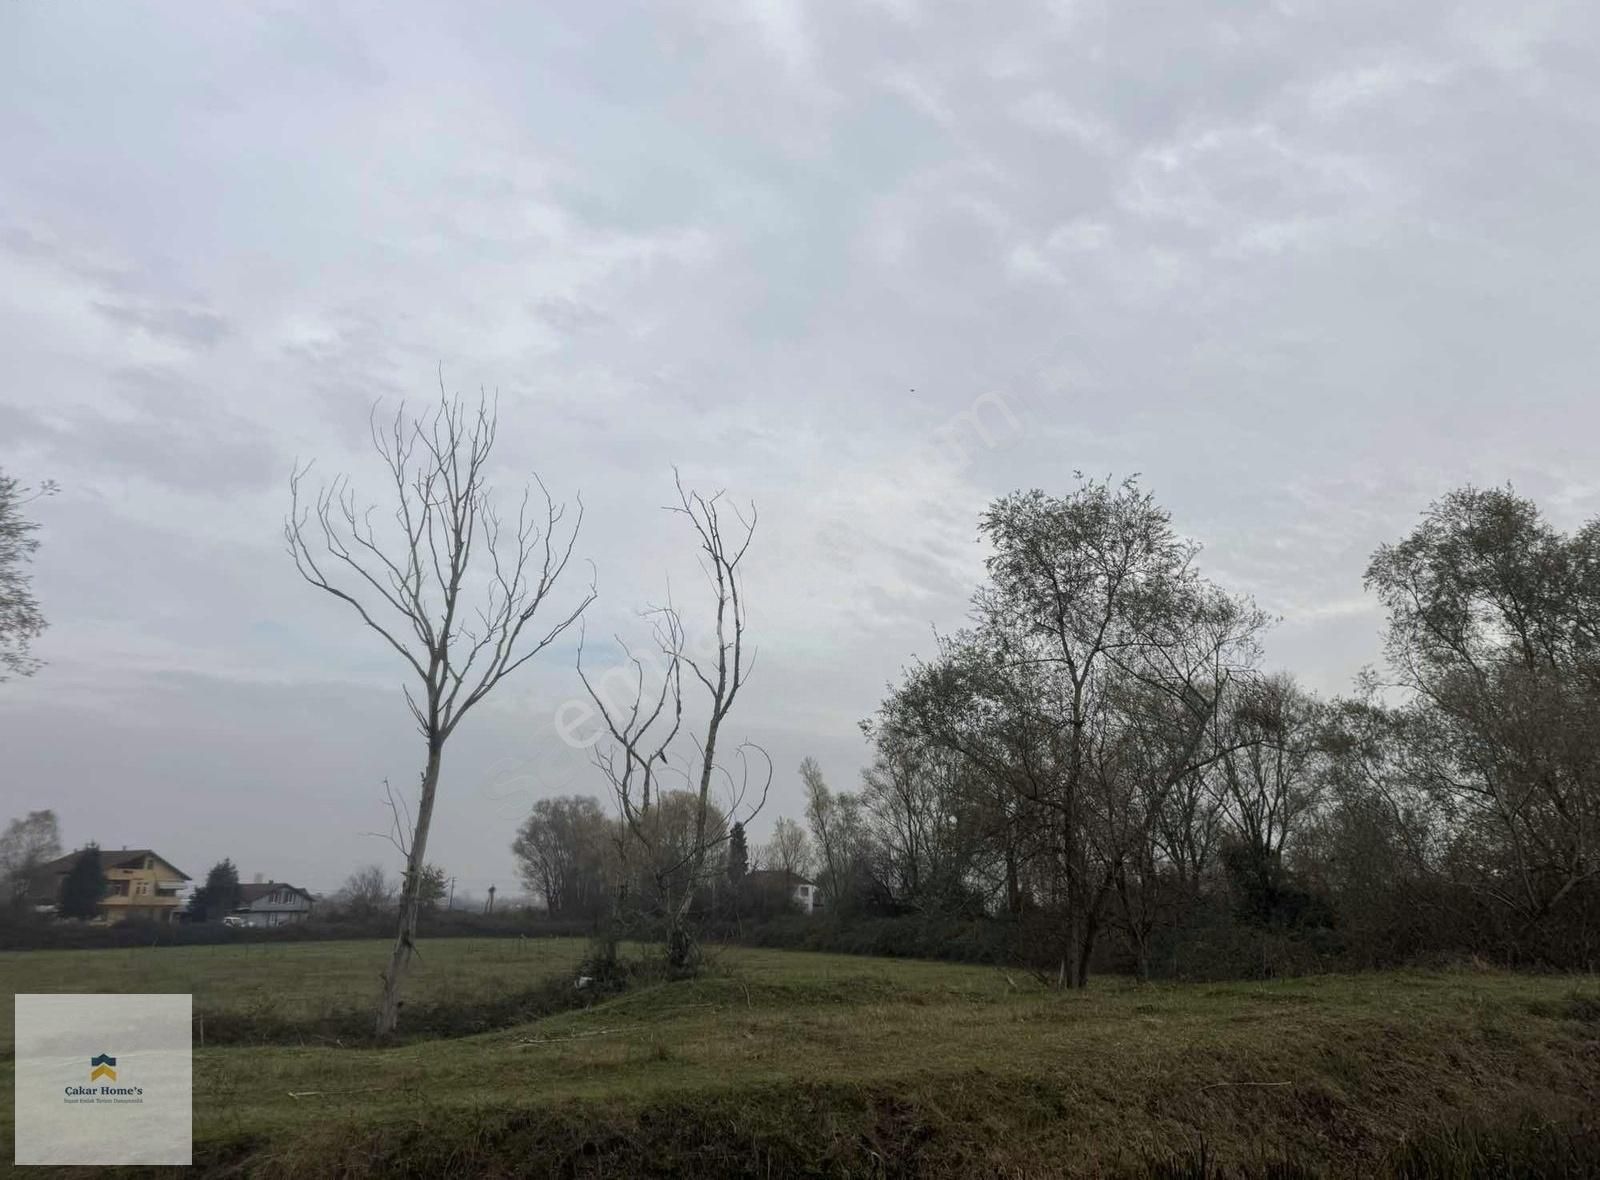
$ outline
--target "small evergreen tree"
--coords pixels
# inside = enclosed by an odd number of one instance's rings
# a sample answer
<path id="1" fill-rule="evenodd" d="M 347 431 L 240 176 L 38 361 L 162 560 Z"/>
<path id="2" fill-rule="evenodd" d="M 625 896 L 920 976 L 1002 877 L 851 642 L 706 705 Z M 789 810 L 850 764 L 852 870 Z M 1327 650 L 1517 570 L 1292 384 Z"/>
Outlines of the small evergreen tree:
<path id="1" fill-rule="evenodd" d="M 736 887 L 742 884 L 748 871 L 749 859 L 747 840 L 742 822 L 734 822 L 730 834 L 727 862 L 727 875 L 730 882 Z"/>
<path id="2" fill-rule="evenodd" d="M 204 921 L 218 920 L 237 909 L 242 903 L 242 895 L 236 867 L 230 859 L 225 858 L 209 871 L 205 884 L 196 890 L 190 904 L 190 911 L 196 919 Z"/>
<path id="3" fill-rule="evenodd" d="M 446 895 L 447 881 L 444 870 L 437 865 L 429 864 L 422 869 L 422 879 L 419 885 L 418 894 L 419 906 L 425 911 L 435 911 Z"/>
<path id="4" fill-rule="evenodd" d="M 99 902 L 106 892 L 106 884 L 101 865 L 100 851 L 97 844 L 90 843 L 81 852 L 62 882 L 58 910 L 63 917 L 83 919 L 91 919 L 97 916 Z"/>

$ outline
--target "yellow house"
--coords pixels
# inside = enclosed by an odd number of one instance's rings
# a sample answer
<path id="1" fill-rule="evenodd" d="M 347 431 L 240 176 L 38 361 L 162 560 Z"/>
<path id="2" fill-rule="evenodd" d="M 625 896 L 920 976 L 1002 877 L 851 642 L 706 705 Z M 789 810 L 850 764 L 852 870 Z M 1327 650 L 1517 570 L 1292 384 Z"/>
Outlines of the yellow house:
<path id="1" fill-rule="evenodd" d="M 151 849 L 125 849 L 119 850 L 100 849 L 100 862 L 106 889 L 98 905 L 98 920 L 114 923 L 129 920 L 169 922 L 182 905 L 179 894 L 190 878 Z M 58 897 L 61 883 L 81 854 L 80 849 L 42 866 L 38 874 L 38 901 L 53 901 Z"/>

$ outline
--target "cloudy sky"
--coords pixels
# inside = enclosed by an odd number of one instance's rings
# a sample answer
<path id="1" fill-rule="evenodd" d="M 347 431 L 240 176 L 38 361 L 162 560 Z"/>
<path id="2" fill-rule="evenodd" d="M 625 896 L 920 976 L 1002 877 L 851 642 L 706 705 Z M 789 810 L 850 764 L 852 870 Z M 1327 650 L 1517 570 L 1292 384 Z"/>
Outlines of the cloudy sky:
<path id="1" fill-rule="evenodd" d="M 663 512 L 676 463 L 690 482 L 759 504 L 747 589 L 760 665 L 733 728 L 770 748 L 778 771 L 757 835 L 798 806 L 797 760 L 813 753 L 837 786 L 853 786 L 865 754 L 855 726 L 935 629 L 957 626 L 982 560 L 974 523 L 987 498 L 1020 485 L 1068 491 L 1075 471 L 1140 475 L 1205 549 L 1206 570 L 1282 617 L 1268 654 L 1327 694 L 1379 656 L 1379 616 L 1359 584 L 1366 555 L 1452 485 L 1512 481 L 1566 527 L 1599 513 L 1600 236 L 1593 231 L 1600 170 L 1599 14 L 1587 3 L 966 3 L 433 5 L 22 3 L 0 6 L 0 468 L 63 490 L 34 509 L 43 526 L 35 587 L 50 618 L 40 675 L 0 686 L 0 818 L 52 806 L 68 844 L 154 846 L 196 877 L 223 855 L 254 873 L 330 890 L 361 861 L 389 861 L 380 784 L 413 785 L 420 763 L 393 655 L 296 576 L 280 542 L 288 475 L 298 458 L 378 491 L 363 444 L 370 406 L 456 391 L 498 390 L 503 420 L 495 481 L 514 490 L 531 471 L 587 508 L 578 550 L 598 574 L 590 635 L 628 628 L 639 605 L 693 585 L 683 527 Z M 431 849 L 464 891 L 515 890 L 509 839 L 534 798 L 601 789 L 585 755 L 557 738 L 551 718 L 578 689 L 568 644 L 521 673 L 453 739 Z"/>

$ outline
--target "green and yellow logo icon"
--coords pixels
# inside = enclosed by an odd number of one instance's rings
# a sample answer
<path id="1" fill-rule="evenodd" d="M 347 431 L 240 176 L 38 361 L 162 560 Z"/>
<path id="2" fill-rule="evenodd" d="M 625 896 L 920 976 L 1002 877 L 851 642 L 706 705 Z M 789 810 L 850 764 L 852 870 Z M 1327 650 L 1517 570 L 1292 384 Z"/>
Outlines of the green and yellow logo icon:
<path id="1" fill-rule="evenodd" d="M 115 1058 L 102 1053 L 91 1058 L 90 1082 L 96 1081 L 104 1078 L 115 1083 L 117 1079 Z"/>

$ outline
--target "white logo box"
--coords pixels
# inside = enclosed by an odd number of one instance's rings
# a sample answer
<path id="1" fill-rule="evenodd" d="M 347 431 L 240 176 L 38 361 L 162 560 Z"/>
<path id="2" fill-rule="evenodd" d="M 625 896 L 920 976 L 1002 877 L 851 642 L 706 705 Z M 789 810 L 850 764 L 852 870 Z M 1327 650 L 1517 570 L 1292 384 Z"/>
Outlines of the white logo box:
<path id="1" fill-rule="evenodd" d="M 15 1164 L 24 1165 L 189 1165 L 192 1161 L 192 1001 L 188 994 L 19 994 L 15 996 Z"/>

